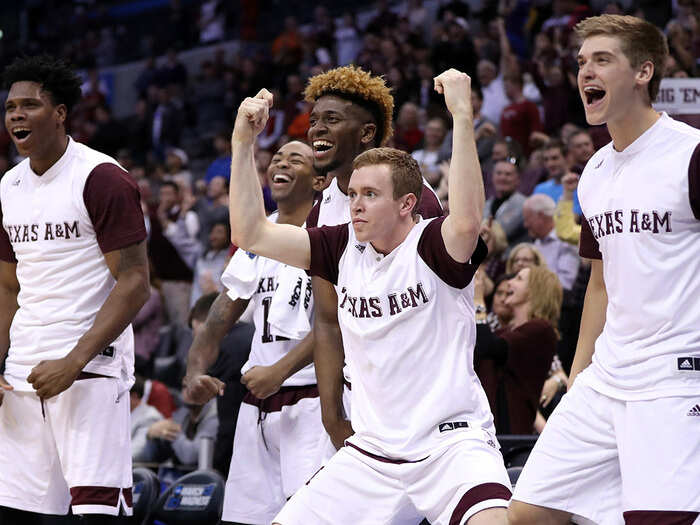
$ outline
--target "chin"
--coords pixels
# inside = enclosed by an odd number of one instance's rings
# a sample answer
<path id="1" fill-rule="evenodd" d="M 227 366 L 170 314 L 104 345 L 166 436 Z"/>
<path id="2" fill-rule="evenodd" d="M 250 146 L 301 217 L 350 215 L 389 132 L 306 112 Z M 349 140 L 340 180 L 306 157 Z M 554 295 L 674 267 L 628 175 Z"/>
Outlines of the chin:
<path id="1" fill-rule="evenodd" d="M 353 227 L 355 234 L 356 239 L 360 242 L 367 242 L 371 241 L 369 233 L 365 231 L 358 231 L 354 224 Z"/>

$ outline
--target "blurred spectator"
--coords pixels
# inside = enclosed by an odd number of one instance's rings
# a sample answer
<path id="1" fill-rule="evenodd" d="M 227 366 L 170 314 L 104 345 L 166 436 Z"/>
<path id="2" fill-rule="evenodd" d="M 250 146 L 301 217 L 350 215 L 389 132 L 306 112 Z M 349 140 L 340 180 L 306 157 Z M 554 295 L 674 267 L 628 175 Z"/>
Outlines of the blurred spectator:
<path id="1" fill-rule="evenodd" d="M 571 134 L 566 142 L 569 160 L 568 163 L 572 171 L 580 175 L 588 161 L 592 157 L 595 152 L 592 139 L 589 133 L 584 130 L 580 130 Z"/>
<path id="2" fill-rule="evenodd" d="M 196 108 L 197 122 L 197 132 L 204 136 L 211 136 L 217 132 L 226 128 L 230 119 L 224 105 L 226 87 L 222 75 L 218 74 L 212 62 L 208 60 L 201 63 L 200 73 L 192 87 L 192 97 L 193 103 Z"/>
<path id="3" fill-rule="evenodd" d="M 578 173 L 570 172 L 565 175 L 562 179 L 562 185 L 564 189 L 562 197 L 557 204 L 554 217 L 556 234 L 559 238 L 564 241 L 577 246 L 580 238 L 581 226 L 576 223 L 576 216 L 573 210 L 573 195 L 578 185 L 579 177 Z"/>
<path id="4" fill-rule="evenodd" d="M 146 376 L 150 375 L 152 354 L 157 347 L 160 339 L 160 330 L 163 325 L 164 319 L 164 312 L 160 292 L 155 285 L 159 285 L 158 280 L 152 277 L 151 282 L 150 295 L 147 301 L 138 313 L 132 322 L 134 334 L 134 343 L 135 365 L 136 372 Z"/>
<path id="5" fill-rule="evenodd" d="M 443 102 L 440 95 L 434 90 L 434 83 L 435 71 L 429 62 L 420 62 L 417 67 L 418 83 L 417 101 L 419 106 L 430 113 L 436 108 L 442 108 Z M 473 90 L 476 86 L 472 83 Z"/>
<path id="6" fill-rule="evenodd" d="M 303 112 L 304 104 L 304 100 L 303 93 L 304 85 L 299 75 L 297 74 L 291 74 L 286 77 L 286 95 L 284 98 L 283 108 L 284 114 L 284 124 L 285 128 L 289 126 L 299 114 Z"/>
<path id="7" fill-rule="evenodd" d="M 506 301 L 508 294 L 508 281 L 515 276 L 511 274 L 503 274 L 494 281 L 494 288 L 491 297 L 491 306 L 486 317 L 486 321 L 493 333 L 502 328 L 507 327 L 513 316 L 513 312 L 511 307 Z"/>
<path id="8" fill-rule="evenodd" d="M 481 225 L 480 236 L 488 248 L 488 252 L 486 257 L 480 266 L 480 271 L 484 271 L 484 292 L 485 296 L 490 296 L 493 291 L 493 281 L 497 279 L 505 270 L 505 256 L 508 245 L 507 239 L 505 233 L 499 223 L 489 219 L 484 219 Z"/>
<path id="9" fill-rule="evenodd" d="M 155 423 L 164 419 L 163 415 L 153 407 L 143 402 L 145 378 L 137 375 L 135 381 L 130 390 L 131 422 L 131 435 L 132 457 L 135 462 L 151 460 L 147 456 L 148 431 Z"/>
<path id="10" fill-rule="evenodd" d="M 506 96 L 503 78 L 499 73 L 497 66 L 489 60 L 483 59 L 478 62 L 477 69 L 477 75 L 483 94 L 483 103 L 481 113 L 489 120 L 500 124 L 501 116 L 504 109 L 509 103 L 508 97 Z"/>
<path id="11" fill-rule="evenodd" d="M 184 117 L 182 113 L 173 102 L 167 89 L 163 88 L 156 88 L 156 99 L 157 103 L 152 114 L 151 135 L 151 141 L 154 149 L 161 154 L 165 151 L 166 147 L 178 147 L 184 123 Z"/>
<path id="12" fill-rule="evenodd" d="M 419 110 L 417 105 L 411 102 L 407 102 L 399 109 L 394 136 L 395 147 L 410 152 L 414 150 L 423 138 L 423 133 L 419 127 Z"/>
<path id="13" fill-rule="evenodd" d="M 134 114 L 123 121 L 127 132 L 127 146 L 136 161 L 141 164 L 145 163 L 148 151 L 150 151 L 151 139 L 151 118 L 146 100 L 141 98 L 136 102 Z"/>
<path id="14" fill-rule="evenodd" d="M 189 302 L 194 264 L 199 252 L 199 245 L 196 239 L 199 228 L 199 221 L 196 214 L 189 209 L 192 204 L 190 196 L 184 204 L 180 189 L 176 183 L 165 181 L 160 188 L 160 200 L 157 210 L 150 213 L 151 234 L 149 240 L 149 254 L 153 263 L 156 275 L 161 279 L 164 304 L 170 322 L 185 323 L 189 310 Z"/>
<path id="15" fill-rule="evenodd" d="M 548 196 L 556 203 L 559 201 L 563 193 L 563 188 L 561 182 L 562 178 L 569 170 L 566 158 L 566 149 L 563 142 L 553 139 L 543 146 L 543 156 L 545 171 L 547 176 L 547 180 L 536 185 L 532 194 L 544 194 Z M 573 199 L 574 205 L 574 212 L 580 216 L 581 210 L 576 191 L 574 193 Z"/>
<path id="16" fill-rule="evenodd" d="M 284 110 L 280 109 L 283 102 L 282 98 L 278 90 L 272 90 L 273 96 L 273 105 L 269 111 L 269 117 L 265 127 L 257 138 L 257 145 L 260 149 L 267 150 L 275 149 L 276 145 L 283 135 L 285 131 L 285 123 L 286 119 Z M 294 116 L 299 109 L 295 102 L 293 114 L 294 112 Z"/>
<path id="17" fill-rule="evenodd" d="M 362 46 L 362 40 L 359 32 L 356 26 L 354 15 L 349 12 L 344 13 L 340 24 L 336 29 L 334 34 L 337 63 L 338 67 L 348 65 L 354 62 Z"/>
<path id="18" fill-rule="evenodd" d="M 530 137 L 533 132 L 542 131 L 542 126 L 538 108 L 533 102 L 526 100 L 523 94 L 523 80 L 521 74 L 512 74 L 505 77 L 504 84 L 505 91 L 510 103 L 503 110 L 500 121 L 500 126 L 501 134 L 506 137 L 510 137 L 518 143 L 522 148 L 527 156 L 531 152 Z"/>
<path id="19" fill-rule="evenodd" d="M 171 181 L 177 183 L 180 188 L 187 189 L 192 189 L 192 174 L 188 168 L 189 158 L 187 154 L 183 149 L 177 148 L 169 148 L 166 152 L 165 162 L 166 172 L 163 179 L 167 181 Z"/>
<path id="20" fill-rule="evenodd" d="M 556 351 L 558 335 L 556 328 L 562 301 L 562 289 L 557 276 L 543 266 L 521 269 L 516 276 L 508 281 L 508 296 L 504 303 L 512 309 L 512 318 L 508 326 L 493 334 L 486 322 L 486 313 L 481 276 L 475 282 L 475 306 L 477 310 L 477 341 L 475 352 L 479 376 L 490 403 L 494 416 L 497 432 L 507 434 L 532 434 L 542 389 Z"/>
<path id="21" fill-rule="evenodd" d="M 193 306 L 198 299 L 203 295 L 224 290 L 221 281 L 221 275 L 225 268 L 229 258 L 228 254 L 230 242 L 230 227 L 228 221 L 225 222 L 217 222 L 213 224 L 209 236 L 208 249 L 198 258 L 195 264 L 193 282 L 190 300 L 190 305 Z"/>
<path id="22" fill-rule="evenodd" d="M 523 223 L 523 204 L 527 198 L 517 190 L 519 185 L 519 172 L 517 166 L 513 163 L 504 160 L 496 163 L 491 178 L 495 194 L 484 203 L 484 219 L 494 218 L 500 225 L 506 234 L 509 244 L 515 243 L 525 235 L 525 229 Z"/>
<path id="23" fill-rule="evenodd" d="M 533 244 L 524 242 L 516 245 L 510 250 L 506 264 L 506 274 L 516 275 L 522 268 L 537 266 L 548 266 L 540 250 Z"/>
<path id="24" fill-rule="evenodd" d="M 541 194 L 537 194 L 527 198 L 523 206 L 523 212 L 524 224 L 535 245 L 541 252 L 548 266 L 559 278 L 564 289 L 570 290 L 573 284 L 579 269 L 580 261 L 576 247 L 559 239 L 554 229 L 554 219 L 555 203 L 549 196 Z"/>
<path id="25" fill-rule="evenodd" d="M 222 131 L 215 135 L 213 142 L 214 149 L 216 153 L 216 157 L 207 168 L 204 180 L 208 185 L 214 177 L 223 177 L 226 181 L 230 181 L 231 155 L 231 150 L 230 133 Z"/>
<path id="26" fill-rule="evenodd" d="M 88 142 L 89 146 L 97 150 L 114 157 L 120 149 L 128 144 L 128 132 L 125 126 L 113 118 L 112 114 L 109 108 L 105 106 L 98 106 L 95 110 L 96 129 L 92 136 Z"/>
<path id="27" fill-rule="evenodd" d="M 292 16 L 287 16 L 284 20 L 284 29 L 274 40 L 271 46 L 271 50 L 273 61 L 277 66 L 281 68 L 281 73 L 285 74 L 292 74 L 297 70 L 302 58 L 302 37 L 298 30 L 297 19 Z"/>
<path id="28" fill-rule="evenodd" d="M 473 116 L 475 139 L 480 162 L 482 162 L 490 156 L 495 140 L 495 136 L 497 132 L 496 128 L 497 124 L 491 121 L 480 112 L 483 106 L 483 95 L 481 90 L 478 86 L 474 85 L 472 87 L 471 99 L 473 111 Z"/>
<path id="29" fill-rule="evenodd" d="M 180 61 L 176 50 L 172 48 L 169 48 L 166 53 L 165 60 L 158 70 L 157 76 L 159 85 L 166 87 L 170 85 L 176 85 L 184 87 L 187 83 L 188 78 L 187 71 L 183 63 Z"/>
<path id="30" fill-rule="evenodd" d="M 222 40 L 225 34 L 225 19 L 224 4 L 223 0 L 204 0 L 200 6 L 200 15 L 198 23 L 199 29 L 199 40 L 201 44 L 208 44 Z"/>
<path id="31" fill-rule="evenodd" d="M 454 68 L 473 76 L 476 70 L 477 60 L 476 51 L 472 40 L 469 34 L 469 26 L 465 18 L 457 17 L 447 23 L 446 30 L 441 39 L 438 43 L 434 45 L 432 52 L 432 63 L 435 70 L 441 72 L 450 68 Z"/>
<path id="32" fill-rule="evenodd" d="M 424 137 L 424 148 L 413 151 L 412 156 L 418 163 L 425 179 L 436 189 L 438 185 L 441 177 L 439 166 L 440 159 L 439 156 L 443 142 L 447 133 L 446 125 L 443 119 L 439 118 L 432 118 L 426 125 Z"/>

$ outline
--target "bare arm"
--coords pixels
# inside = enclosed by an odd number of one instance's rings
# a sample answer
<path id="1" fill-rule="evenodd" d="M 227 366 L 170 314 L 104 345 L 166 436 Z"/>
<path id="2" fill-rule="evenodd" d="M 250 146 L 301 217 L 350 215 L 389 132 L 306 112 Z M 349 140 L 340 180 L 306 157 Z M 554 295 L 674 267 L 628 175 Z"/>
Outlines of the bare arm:
<path id="1" fill-rule="evenodd" d="M 16 263 L 11 263 L 0 260 L 0 405 L 2 404 L 3 396 L 5 390 L 11 390 L 12 388 L 5 380 L 2 375 L 4 368 L 4 363 L 9 349 L 10 343 L 9 332 L 11 323 L 18 308 L 17 298 L 20 288 L 16 273 Z"/>
<path id="2" fill-rule="evenodd" d="M 116 284 L 97 314 L 93 325 L 78 341 L 76 345 L 65 358 L 49 361 L 43 361 L 35 367 L 27 379 L 34 387 L 40 398 L 47 399 L 67 389 L 86 365 L 116 339 L 127 327 L 150 296 L 149 275 L 145 241 L 104 254 L 106 263 L 116 280 Z"/>
<path id="3" fill-rule="evenodd" d="M 216 298 L 209 311 L 203 329 L 197 333 L 189 350 L 188 354 L 186 375 L 183 379 L 183 396 L 186 401 L 198 404 L 203 404 L 216 395 L 223 393 L 223 382 L 207 375 L 207 371 L 214 363 L 219 355 L 220 343 L 244 312 L 249 302 L 245 299 L 232 300 L 225 291 Z"/>
<path id="4" fill-rule="evenodd" d="M 470 79 L 468 75 L 451 69 L 436 77 L 435 82 L 436 90 L 444 94 L 447 107 L 453 116 L 453 142 L 452 157 L 449 169 L 448 194 L 450 214 L 442 224 L 442 234 L 447 251 L 453 259 L 459 262 L 467 262 L 476 248 L 482 219 L 485 197 L 482 176 L 473 131 Z"/>
<path id="5" fill-rule="evenodd" d="M 605 323 L 608 298 L 603 275 L 603 265 L 602 260 L 591 260 L 591 273 L 586 291 L 577 347 L 568 382 L 569 389 L 571 388 L 577 375 L 591 363 L 596 339 L 602 332 Z"/>
<path id="6" fill-rule="evenodd" d="M 350 423 L 346 418 L 342 401 L 344 380 L 343 375 L 344 353 L 341 334 L 337 317 L 337 295 L 331 283 L 320 278 L 312 277 L 312 284 L 316 311 L 314 323 L 314 348 L 313 353 L 321 404 L 323 424 L 336 448 L 342 448 L 345 439 L 353 433 Z"/>
<path id="7" fill-rule="evenodd" d="M 262 256 L 274 259 L 299 268 L 308 269 L 310 264 L 310 242 L 305 229 L 287 224 L 275 224 L 266 219 L 262 194 L 258 180 L 254 159 L 254 144 L 257 136 L 266 125 L 273 96 L 264 88 L 253 98 L 247 98 L 240 104 L 231 141 L 232 147 L 232 157 L 229 208 L 232 237 L 232 242 L 239 247 Z"/>

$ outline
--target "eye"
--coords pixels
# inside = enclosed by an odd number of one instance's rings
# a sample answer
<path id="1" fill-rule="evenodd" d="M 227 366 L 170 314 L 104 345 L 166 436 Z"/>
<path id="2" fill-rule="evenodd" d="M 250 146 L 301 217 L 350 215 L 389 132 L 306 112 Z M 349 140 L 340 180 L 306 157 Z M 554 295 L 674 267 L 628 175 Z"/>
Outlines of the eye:
<path id="1" fill-rule="evenodd" d="M 348 195 L 350 198 L 354 198 L 356 197 L 356 193 L 354 191 L 350 191 L 349 190 Z"/>
<path id="2" fill-rule="evenodd" d="M 336 123 L 340 120 L 338 118 L 333 116 L 330 116 L 326 119 L 328 123 Z"/>
<path id="3" fill-rule="evenodd" d="M 366 193 L 367 196 L 370 197 L 374 197 L 376 195 L 374 191 L 368 190 Z"/>

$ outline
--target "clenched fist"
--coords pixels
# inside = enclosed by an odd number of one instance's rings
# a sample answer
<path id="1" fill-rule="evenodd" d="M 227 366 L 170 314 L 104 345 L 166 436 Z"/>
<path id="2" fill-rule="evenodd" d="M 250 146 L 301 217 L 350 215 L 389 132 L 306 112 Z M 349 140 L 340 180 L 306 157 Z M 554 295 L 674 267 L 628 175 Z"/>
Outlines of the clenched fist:
<path id="1" fill-rule="evenodd" d="M 263 88 L 253 98 L 249 97 L 245 98 L 239 107 L 236 118 L 232 138 L 232 142 L 236 141 L 241 142 L 252 143 L 260 132 L 265 128 L 269 117 L 269 110 L 273 103 L 273 96 L 268 90 Z"/>
<path id="2" fill-rule="evenodd" d="M 434 78 L 434 89 L 439 93 L 444 95 L 447 108 L 455 118 L 473 118 L 473 112 L 471 102 L 471 78 L 465 73 L 453 69 L 449 69 Z"/>

